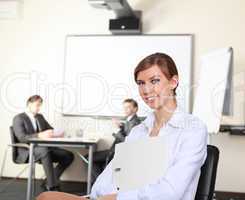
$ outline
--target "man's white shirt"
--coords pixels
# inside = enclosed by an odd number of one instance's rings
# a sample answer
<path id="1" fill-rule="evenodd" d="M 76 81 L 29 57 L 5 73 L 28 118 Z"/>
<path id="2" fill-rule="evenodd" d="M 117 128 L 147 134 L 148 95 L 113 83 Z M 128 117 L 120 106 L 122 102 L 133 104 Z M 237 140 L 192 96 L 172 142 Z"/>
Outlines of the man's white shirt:
<path id="1" fill-rule="evenodd" d="M 35 131 L 37 130 L 37 126 L 36 119 L 34 115 L 34 114 L 27 110 L 24 112 L 27 114 L 31 121 L 33 127 Z"/>
<path id="2" fill-rule="evenodd" d="M 134 116 L 136 114 L 133 114 L 129 116 L 126 118 L 126 121 L 130 121 Z"/>

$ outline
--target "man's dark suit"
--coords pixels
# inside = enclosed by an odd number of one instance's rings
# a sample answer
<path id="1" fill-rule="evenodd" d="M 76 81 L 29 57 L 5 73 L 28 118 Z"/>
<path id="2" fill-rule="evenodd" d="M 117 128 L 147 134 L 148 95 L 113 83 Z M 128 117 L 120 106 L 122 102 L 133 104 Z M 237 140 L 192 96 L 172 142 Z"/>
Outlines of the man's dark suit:
<path id="1" fill-rule="evenodd" d="M 94 153 L 94 157 L 93 158 L 94 164 L 93 171 L 94 175 L 93 177 L 94 179 L 101 173 L 108 162 L 113 158 L 115 149 L 115 145 L 119 143 L 124 142 L 125 138 L 125 137 L 129 135 L 132 128 L 137 125 L 141 123 L 141 121 L 139 117 L 135 114 L 129 121 L 125 121 L 125 123 L 121 123 L 119 132 L 115 134 L 112 135 L 116 138 L 115 139 L 110 149 L 108 150 L 101 151 L 97 152 Z"/>
<path id="2" fill-rule="evenodd" d="M 68 166 L 73 162 L 74 156 L 71 152 L 58 148 L 36 147 L 35 146 L 34 153 L 35 160 L 40 160 L 43 166 L 47 179 L 47 186 L 50 188 L 58 186 L 58 180 L 61 175 Z M 42 114 L 36 114 L 35 116 L 37 127 L 36 132 L 29 116 L 25 113 L 20 113 L 14 117 L 13 122 L 13 127 L 14 133 L 18 140 L 18 142 L 24 143 L 28 143 L 28 139 L 38 136 L 38 132 L 41 132 L 49 129 L 53 129 L 43 116 Z M 21 162 L 27 162 L 29 155 L 29 151 L 23 148 L 18 148 L 17 153 L 17 160 Z M 53 162 L 57 162 L 58 164 L 54 170 L 53 166 Z"/>
<path id="3" fill-rule="evenodd" d="M 117 134 L 113 134 L 113 136 L 114 136 L 116 140 L 115 139 L 116 144 L 124 141 L 126 136 L 128 136 L 132 128 L 137 125 L 141 123 L 141 121 L 139 117 L 135 114 L 130 120 L 125 122 L 126 123 L 121 123 L 119 132 Z"/>

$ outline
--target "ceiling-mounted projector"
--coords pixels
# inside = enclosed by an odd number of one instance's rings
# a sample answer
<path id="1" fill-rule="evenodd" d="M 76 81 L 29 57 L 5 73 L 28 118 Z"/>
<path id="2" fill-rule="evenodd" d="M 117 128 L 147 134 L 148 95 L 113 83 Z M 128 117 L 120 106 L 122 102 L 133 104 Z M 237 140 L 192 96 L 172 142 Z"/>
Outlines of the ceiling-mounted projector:
<path id="1" fill-rule="evenodd" d="M 129 4 L 128 4 L 127 0 L 88 0 L 91 6 L 95 7 L 96 8 L 102 8 L 114 11 L 116 15 L 116 19 L 110 19 L 109 22 L 109 30 L 114 34 L 141 34 L 142 29 L 141 24 L 141 11 L 133 11 Z"/>

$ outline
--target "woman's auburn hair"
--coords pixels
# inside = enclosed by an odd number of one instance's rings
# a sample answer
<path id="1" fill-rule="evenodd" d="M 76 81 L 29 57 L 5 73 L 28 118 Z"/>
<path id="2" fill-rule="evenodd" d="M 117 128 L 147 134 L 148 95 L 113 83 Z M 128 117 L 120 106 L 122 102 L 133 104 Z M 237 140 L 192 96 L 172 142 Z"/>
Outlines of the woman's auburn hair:
<path id="1" fill-rule="evenodd" d="M 143 71 L 150 68 L 155 65 L 159 67 L 162 72 L 166 77 L 169 80 L 175 75 L 179 76 L 178 75 L 178 71 L 175 63 L 172 58 L 168 55 L 163 53 L 155 53 L 146 57 L 142 60 L 139 62 L 134 71 L 134 79 L 136 83 L 137 81 L 137 77 L 139 72 Z M 178 86 L 173 90 L 174 94 L 175 96 L 176 94 L 176 90 Z"/>

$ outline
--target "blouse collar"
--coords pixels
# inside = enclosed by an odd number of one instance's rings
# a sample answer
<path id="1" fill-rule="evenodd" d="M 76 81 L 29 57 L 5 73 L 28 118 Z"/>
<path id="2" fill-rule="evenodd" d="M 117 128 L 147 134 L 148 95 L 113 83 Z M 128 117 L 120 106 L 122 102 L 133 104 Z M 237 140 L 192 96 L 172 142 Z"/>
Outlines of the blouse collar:
<path id="1" fill-rule="evenodd" d="M 175 128 L 184 128 L 185 123 L 185 119 L 184 115 L 185 113 L 177 106 L 171 117 L 167 122 L 166 125 L 169 125 Z M 150 112 L 147 116 L 145 120 L 141 123 L 144 125 L 150 130 L 153 128 L 154 123 L 155 119 L 155 115 L 154 112 Z"/>

